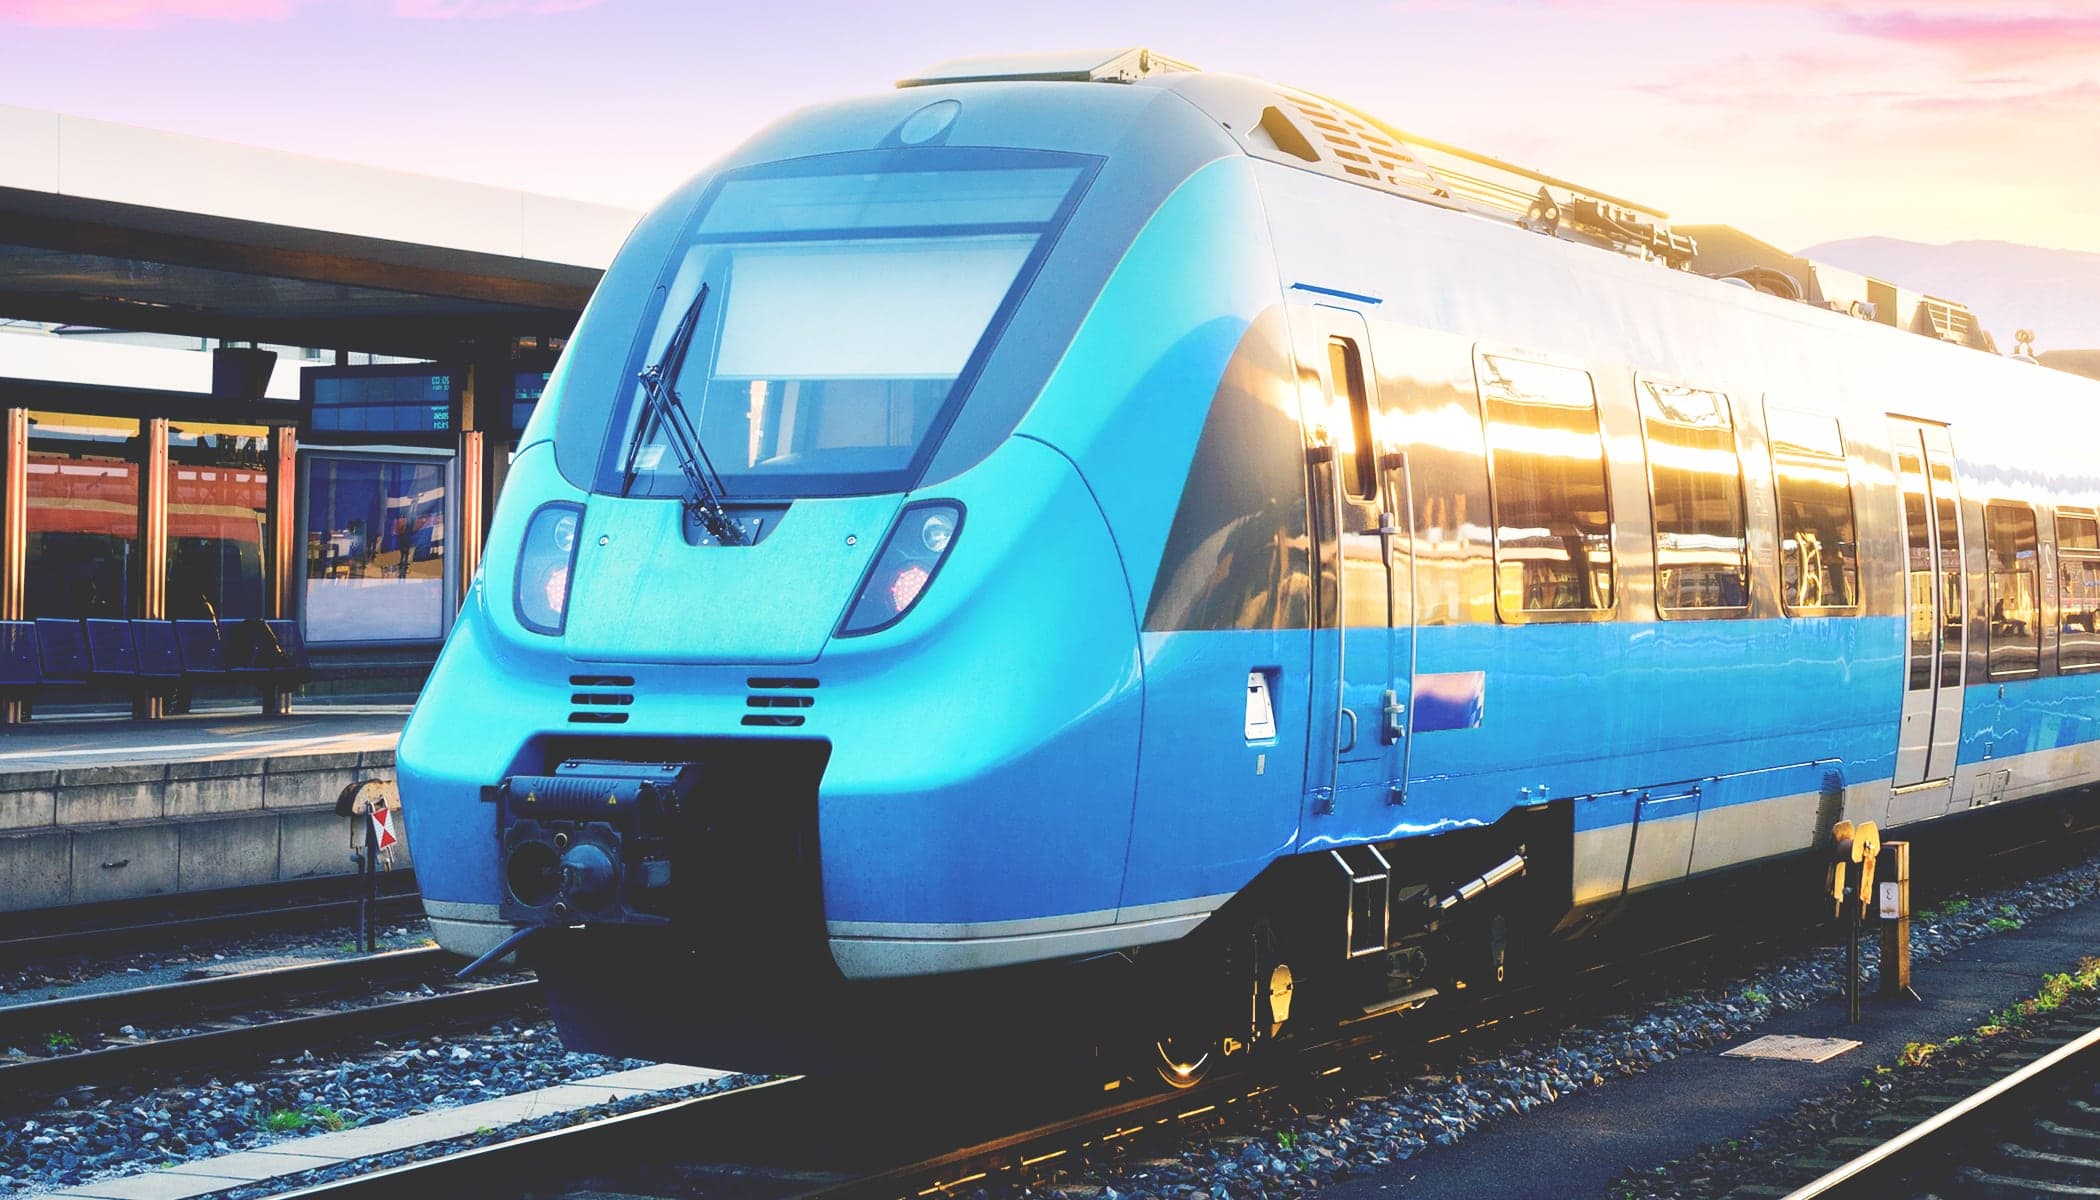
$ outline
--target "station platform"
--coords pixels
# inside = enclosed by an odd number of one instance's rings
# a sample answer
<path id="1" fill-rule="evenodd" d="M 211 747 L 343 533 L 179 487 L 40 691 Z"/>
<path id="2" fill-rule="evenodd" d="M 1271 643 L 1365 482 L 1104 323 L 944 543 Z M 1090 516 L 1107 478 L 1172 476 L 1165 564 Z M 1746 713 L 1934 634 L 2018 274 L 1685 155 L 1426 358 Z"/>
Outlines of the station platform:
<path id="1" fill-rule="evenodd" d="M 408 710 L 405 705 L 303 711 L 284 717 L 206 713 L 157 721 L 101 720 L 36 721 L 0 730 L 0 911 L 16 911 L 275 882 L 350 872 L 350 825 L 333 811 L 338 794 L 353 781 L 392 778 L 394 749 Z M 397 869 L 408 862 L 405 851 L 393 859 Z"/>

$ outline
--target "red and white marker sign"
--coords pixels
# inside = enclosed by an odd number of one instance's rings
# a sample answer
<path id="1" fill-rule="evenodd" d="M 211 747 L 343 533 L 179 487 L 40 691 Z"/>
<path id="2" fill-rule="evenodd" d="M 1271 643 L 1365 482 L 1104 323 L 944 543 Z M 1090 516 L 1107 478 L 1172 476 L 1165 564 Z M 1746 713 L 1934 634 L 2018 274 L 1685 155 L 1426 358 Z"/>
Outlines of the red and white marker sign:
<path id="1" fill-rule="evenodd" d="M 370 816 L 373 832 L 373 843 L 376 849 L 385 850 L 394 846 L 399 840 L 393 829 L 391 821 L 391 811 L 385 804 L 379 804 L 372 809 Z"/>

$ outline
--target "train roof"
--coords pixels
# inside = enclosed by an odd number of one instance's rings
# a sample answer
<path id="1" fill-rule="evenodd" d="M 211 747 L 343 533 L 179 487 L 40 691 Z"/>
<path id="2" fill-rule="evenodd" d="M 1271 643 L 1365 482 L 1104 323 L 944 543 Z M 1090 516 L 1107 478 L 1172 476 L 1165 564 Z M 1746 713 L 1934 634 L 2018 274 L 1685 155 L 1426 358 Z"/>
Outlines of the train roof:
<path id="1" fill-rule="evenodd" d="M 1000 82 L 1106 83 L 1172 90 L 1217 123 L 1247 154 L 1420 202 L 1502 221 L 1543 235 L 1598 246 L 1639 259 L 1962 346 L 1997 353 L 1992 337 L 1967 305 L 1794 255 L 1727 226 L 1673 227 L 1662 209 L 1401 129 L 1359 109 L 1310 91 L 1241 76 L 1205 72 L 1193 64 L 1143 48 L 966 58 L 940 64 L 898 82 L 900 88 Z"/>

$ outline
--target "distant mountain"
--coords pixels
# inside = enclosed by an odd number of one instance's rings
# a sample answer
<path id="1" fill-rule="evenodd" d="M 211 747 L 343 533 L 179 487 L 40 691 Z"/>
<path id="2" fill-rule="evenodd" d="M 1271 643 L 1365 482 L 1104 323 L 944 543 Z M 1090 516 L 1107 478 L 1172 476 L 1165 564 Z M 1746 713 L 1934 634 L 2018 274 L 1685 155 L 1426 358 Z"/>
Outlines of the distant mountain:
<path id="1" fill-rule="evenodd" d="M 1876 236 L 1823 243 L 1800 251 L 1801 255 L 1968 305 L 1994 335 L 2002 351 L 2011 351 L 2016 329 L 2035 330 L 2039 349 L 2100 348 L 2100 253 L 2052 249 L 1995 241 L 1967 241 L 1937 246 Z"/>

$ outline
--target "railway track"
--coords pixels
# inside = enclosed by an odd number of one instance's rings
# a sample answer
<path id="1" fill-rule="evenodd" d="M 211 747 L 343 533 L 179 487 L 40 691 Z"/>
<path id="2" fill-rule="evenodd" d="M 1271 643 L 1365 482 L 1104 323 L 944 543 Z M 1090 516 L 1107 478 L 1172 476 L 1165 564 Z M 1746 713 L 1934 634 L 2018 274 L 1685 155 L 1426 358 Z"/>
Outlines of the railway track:
<path id="1" fill-rule="evenodd" d="M 1232 1114 L 1269 1099 L 1331 1097 L 1377 1068 L 1388 1084 L 1396 1061 L 1413 1073 L 1426 1057 L 1444 1061 L 1553 1028 L 1574 1010 L 1609 1011 L 1631 989 L 1676 987 L 1713 969 L 1826 942 L 1828 931 L 1787 926 L 1767 916 L 1730 929 L 1671 939 L 1647 928 L 1645 948 L 1630 950 L 1623 930 L 1600 939 L 1619 948 L 1541 984 L 1513 988 L 1469 1009 L 1331 1040 L 1212 1079 L 1197 1090 L 1136 1095 L 1088 1088 L 1032 1087 L 1030 1096 L 996 1095 L 942 1081 L 906 1078 L 878 1089 L 796 1077 L 695 1097 L 291 1192 L 325 1198 L 499 1194 L 542 1197 L 623 1196 L 719 1196 L 745 1200 L 804 1200 L 937 1194 L 1025 1181 L 1042 1169 L 1110 1153 L 1122 1155 L 1193 1121 L 1209 1132 Z M 1997 868 L 1937 882 L 1977 884 Z M 592 1167 L 625 1163 L 616 1174 Z M 401 1014 L 383 1021 L 399 1030 Z"/>
<path id="2" fill-rule="evenodd" d="M 1127 1152 L 1195 1121 L 1208 1128 L 1261 1101 L 1348 1087 L 1366 1072 L 1390 1068 L 1392 1061 L 1452 1060 L 1483 1042 L 1516 1039 L 1559 1022 L 1573 1005 L 1611 1003 L 1628 990 L 1710 967 L 1718 955 L 1762 952 L 1775 947 L 1704 934 L 1651 947 L 1636 960 L 1581 969 L 1407 1026 L 1349 1032 L 1221 1074 L 1188 1091 L 1104 1091 L 1099 1081 L 1072 1080 L 995 1096 L 947 1081 L 917 1079 L 883 1086 L 794 1077 L 688 1099 L 287 1193 L 330 1200 L 496 1194 L 545 1198 L 732 1197 L 736 1200 L 884 1200 L 1020 1182 L 1040 1168 L 1103 1153 Z M 1794 930 L 1775 938 L 1805 938 Z"/>
<path id="3" fill-rule="evenodd" d="M 907 1080 L 883 1090 L 799 1077 L 683 1100 L 288 1193 L 322 1200 L 495 1194 L 580 1200 L 584 1197 L 721 1197 L 736 1200 L 866 1200 L 958 1194 L 1021 1183 L 1064 1164 L 1118 1154 L 1135 1157 L 1194 1122 L 1207 1132 L 1256 1105 L 1338 1094 L 1403 1062 L 1410 1072 L 1429 1058 L 1432 1069 L 1556 1027 L 1576 1013 L 1586 1018 L 1610 1009 L 1636 989 L 1652 995 L 1723 968 L 1827 944 L 1831 929 L 1801 929 L 1774 917 L 1685 938 L 1625 931 L 1603 937 L 1599 960 L 1572 966 L 1548 982 L 1510 989 L 1464 1010 L 1420 1016 L 1319 1044 L 1214 1078 L 1192 1091 L 1139 1094 L 1042 1090 L 1019 1098 L 925 1080 Z M 1997 848 L 1960 878 L 1941 877 L 1920 898 L 1949 886 L 1988 886 L 2001 872 L 2016 879 L 2065 849 L 2059 841 Z"/>
<path id="4" fill-rule="evenodd" d="M 2023 1065 L 1790 1194 L 1786 1200 L 1899 1200 L 1904 1197 L 1934 1197 L 1940 1200 L 2026 1200 L 2033 1197 L 2100 1196 L 2100 1031 L 2089 1014 L 2066 1040 Z"/>
<path id="5" fill-rule="evenodd" d="M 337 926 L 356 920 L 358 879 L 345 877 L 178 896 L 166 896 L 0 915 L 0 969 L 148 948 L 163 949 L 208 938 L 283 929 Z M 396 921 L 421 915 L 420 899 L 408 871 L 382 876 L 374 919 Z"/>
<path id="6" fill-rule="evenodd" d="M 73 1088 L 249 1059 L 379 1030 L 426 1032 L 440 1026 L 515 1012 L 536 1000 L 539 986 L 529 980 L 465 986 L 448 979 L 458 960 L 435 947 L 253 971 L 0 1008 L 0 1102 L 0 1110 L 31 1108 Z"/>

